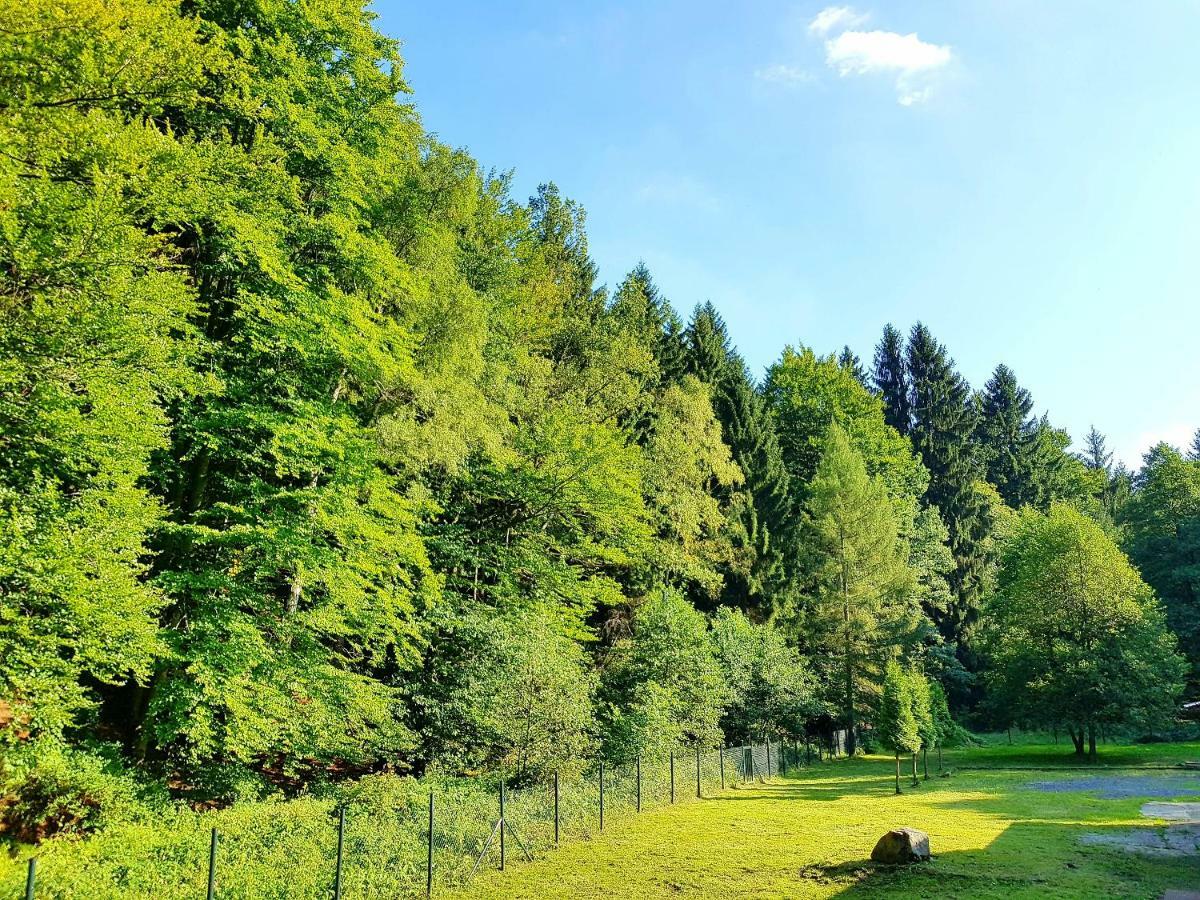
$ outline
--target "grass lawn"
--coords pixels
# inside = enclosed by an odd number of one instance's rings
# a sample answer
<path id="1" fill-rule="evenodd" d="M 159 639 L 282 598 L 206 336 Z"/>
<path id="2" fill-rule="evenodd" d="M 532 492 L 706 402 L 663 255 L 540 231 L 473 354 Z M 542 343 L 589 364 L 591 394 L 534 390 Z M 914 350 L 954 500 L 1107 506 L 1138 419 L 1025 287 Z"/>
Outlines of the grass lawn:
<path id="1" fill-rule="evenodd" d="M 1130 828 L 1155 828 L 1155 822 L 1138 813 L 1145 798 L 1103 799 L 1094 792 L 1047 792 L 1030 784 L 1105 774 L 1080 771 L 1067 746 L 1001 744 L 947 755 L 946 764 L 958 771 L 950 778 L 932 778 L 896 797 L 890 757 L 834 761 L 773 782 L 731 790 L 702 802 L 652 810 L 616 825 L 594 840 L 570 843 L 536 861 L 511 863 L 507 871 L 481 875 L 461 897 L 782 897 L 1097 898 L 1158 898 L 1168 888 L 1200 890 L 1200 856 L 1143 855 L 1079 842 L 1082 833 L 1114 834 Z M 1100 761 L 1112 775 L 1180 778 L 1180 773 L 1154 768 L 1200 757 L 1200 744 L 1102 747 Z M 903 825 L 928 831 L 935 860 L 900 870 L 874 868 L 869 853 L 882 832 Z"/>

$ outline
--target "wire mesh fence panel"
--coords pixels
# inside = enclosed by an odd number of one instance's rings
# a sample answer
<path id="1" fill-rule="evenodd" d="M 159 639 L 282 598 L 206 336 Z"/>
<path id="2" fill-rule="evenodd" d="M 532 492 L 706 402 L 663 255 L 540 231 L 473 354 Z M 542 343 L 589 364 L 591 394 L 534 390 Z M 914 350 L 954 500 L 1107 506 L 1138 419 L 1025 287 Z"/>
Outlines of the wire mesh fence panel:
<path id="1" fill-rule="evenodd" d="M 215 870 L 216 894 L 223 898 L 279 896 L 281 883 L 291 897 L 332 897 L 337 876 L 339 812 L 345 809 L 339 898 L 361 900 L 421 896 L 426 892 L 431 862 L 434 891 L 464 886 L 474 875 L 500 865 L 500 783 L 496 778 L 404 777 L 377 774 L 338 787 L 326 796 L 238 806 L 199 815 L 181 809 L 153 820 L 113 826 L 104 842 L 49 843 L 38 855 L 38 898 L 124 897 L 172 900 L 205 896 L 211 828 L 220 834 Z M 810 749 L 800 741 L 776 741 L 721 748 L 682 748 L 673 756 L 645 758 L 603 768 L 603 828 L 621 827 L 643 810 L 692 802 L 769 778 L 810 763 Z M 544 854 L 558 843 L 592 838 L 601 831 L 601 771 L 599 765 L 589 771 L 539 779 L 505 790 L 505 864 Z M 430 794 L 434 805 L 430 853 Z"/>

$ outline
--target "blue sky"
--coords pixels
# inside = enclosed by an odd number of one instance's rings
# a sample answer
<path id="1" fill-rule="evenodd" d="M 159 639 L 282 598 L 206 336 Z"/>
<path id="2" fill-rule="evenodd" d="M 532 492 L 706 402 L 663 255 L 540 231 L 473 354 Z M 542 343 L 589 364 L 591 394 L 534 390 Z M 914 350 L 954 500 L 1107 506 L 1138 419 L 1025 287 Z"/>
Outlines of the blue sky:
<path id="1" fill-rule="evenodd" d="M 450 8 L 381 0 L 375 5 L 382 31 L 403 41 L 406 73 L 427 128 L 452 145 L 467 147 L 486 168 L 513 169 L 520 197 L 551 179 L 588 209 L 591 251 L 610 286 L 642 258 L 665 294 L 685 316 L 698 301 L 713 300 L 752 367 L 760 373 L 789 342 L 832 352 L 847 343 L 867 361 L 884 324 L 926 321 L 976 387 L 1000 360 L 1010 365 L 1053 421 L 1079 440 L 1093 422 L 1131 465 L 1157 439 L 1183 444 L 1200 421 L 1200 139 L 1200 4 L 1190 0 L 964 0 L 920 3 L 650 2 L 459 2 Z"/>

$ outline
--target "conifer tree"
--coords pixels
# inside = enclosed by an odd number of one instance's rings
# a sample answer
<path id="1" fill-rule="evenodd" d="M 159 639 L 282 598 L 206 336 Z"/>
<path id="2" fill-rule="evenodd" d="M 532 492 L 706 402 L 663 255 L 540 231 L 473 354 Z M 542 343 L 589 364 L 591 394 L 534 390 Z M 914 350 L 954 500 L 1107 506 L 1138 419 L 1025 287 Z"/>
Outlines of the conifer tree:
<path id="1" fill-rule="evenodd" d="M 1004 364 L 999 364 L 979 397 L 980 420 L 977 432 L 988 481 L 992 483 L 1009 506 L 1016 508 L 1034 501 L 1033 458 L 1036 446 L 1036 424 L 1031 418 L 1033 400 L 1028 390 L 1019 385 L 1012 370 Z"/>
<path id="2" fill-rule="evenodd" d="M 1200 462 L 1200 427 L 1194 433 L 1192 441 L 1188 449 L 1187 458 L 1191 461 L 1196 462 Z"/>
<path id="3" fill-rule="evenodd" d="M 859 358 L 851 349 L 848 345 L 845 345 L 838 356 L 838 365 L 843 369 L 851 373 L 860 384 L 869 388 L 868 378 Z"/>
<path id="4" fill-rule="evenodd" d="M 745 477 L 744 486 L 728 502 L 729 514 L 745 553 L 725 571 L 724 602 L 764 617 L 772 607 L 782 605 L 792 579 L 787 563 L 794 542 L 788 474 L 784 467 L 774 420 L 766 404 L 753 382 L 744 362 L 731 345 L 724 321 L 710 302 L 697 307 L 685 333 L 686 370 L 710 386 L 713 408 L 721 424 L 724 440 Z"/>
<path id="5" fill-rule="evenodd" d="M 894 751 L 895 759 L 895 793 L 901 794 L 899 753 L 915 753 L 920 744 L 919 725 L 914 715 L 910 680 L 897 661 L 893 660 L 887 665 L 880 698 L 874 723 L 883 744 Z"/>
<path id="6" fill-rule="evenodd" d="M 942 772 L 942 749 L 946 741 L 954 734 L 955 724 L 951 716 L 946 693 L 939 681 L 931 679 L 929 685 L 931 714 L 933 718 L 936 737 L 935 741 L 938 753 L 938 770 Z"/>
<path id="7" fill-rule="evenodd" d="M 1085 439 L 1085 445 L 1080 457 L 1086 468 L 1092 471 L 1108 474 L 1112 467 L 1113 453 L 1107 449 L 1105 436 L 1092 425 Z"/>
<path id="8" fill-rule="evenodd" d="M 948 579 L 958 601 L 950 614 L 937 623 L 948 640 L 957 640 L 976 617 L 986 560 L 984 541 L 988 532 L 985 501 L 976 489 L 976 481 L 982 477 L 982 469 L 974 454 L 973 436 L 977 421 L 969 386 L 956 370 L 945 349 L 920 322 L 912 329 L 906 355 L 912 419 L 911 436 L 915 447 L 930 474 L 927 500 L 937 507 L 947 527 L 956 567 Z"/>
<path id="9" fill-rule="evenodd" d="M 928 749 L 937 740 L 937 725 L 933 712 L 933 700 L 929 681 L 919 669 L 913 668 L 908 673 L 911 694 L 913 701 L 913 713 L 917 723 L 920 740 L 920 748 L 924 761 L 924 777 L 928 781 Z M 914 752 L 912 777 L 914 785 L 918 783 L 916 765 L 916 756 Z"/>
<path id="10" fill-rule="evenodd" d="M 829 426 L 820 463 L 806 505 L 804 544 L 809 557 L 815 594 L 806 632 L 831 700 L 838 708 L 848 733 L 847 753 L 855 753 L 856 732 L 867 698 L 879 681 L 878 665 L 901 647 L 916 623 L 916 614 L 910 603 L 916 582 L 898 535 L 894 508 L 881 481 L 868 475 L 861 455 L 852 448 L 844 431 L 836 424 Z"/>
<path id="11" fill-rule="evenodd" d="M 885 421 L 903 435 L 908 435 L 911 423 L 910 394 L 906 370 L 903 335 L 889 323 L 885 327 L 882 338 L 876 348 L 872 377 L 876 389 L 883 401 Z"/>

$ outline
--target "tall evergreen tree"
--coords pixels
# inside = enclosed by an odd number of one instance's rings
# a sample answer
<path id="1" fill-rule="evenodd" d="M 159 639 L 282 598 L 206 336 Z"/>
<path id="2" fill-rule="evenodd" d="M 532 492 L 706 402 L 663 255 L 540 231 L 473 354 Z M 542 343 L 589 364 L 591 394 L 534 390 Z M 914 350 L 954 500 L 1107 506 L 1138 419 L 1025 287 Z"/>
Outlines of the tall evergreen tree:
<path id="1" fill-rule="evenodd" d="M 637 333 L 641 339 L 652 348 L 664 383 L 678 380 L 684 372 L 686 362 L 684 328 L 681 318 L 656 286 L 649 270 L 643 262 L 639 262 L 619 286 L 611 305 L 612 314 Z"/>
<path id="2" fill-rule="evenodd" d="M 731 345 L 724 322 L 710 302 L 697 307 L 685 333 L 687 371 L 710 386 L 714 411 L 721 423 L 724 440 L 745 477 L 745 483 L 728 501 L 728 514 L 735 531 L 733 538 L 741 551 L 726 569 L 723 602 L 762 616 L 782 603 L 792 579 L 788 564 L 794 539 L 791 524 L 789 478 L 784 466 L 774 419 L 752 380 L 744 362 Z"/>
<path id="3" fill-rule="evenodd" d="M 1200 462 L 1200 429 L 1196 429 L 1191 443 L 1188 449 L 1188 460 L 1195 462 Z"/>
<path id="4" fill-rule="evenodd" d="M 848 345 L 845 345 L 839 354 L 838 359 L 838 365 L 845 370 L 851 373 L 859 383 L 866 387 L 870 387 L 868 377 L 861 363 L 860 359 L 851 349 Z"/>
<path id="5" fill-rule="evenodd" d="M 1034 402 L 1029 391 L 1019 385 L 1013 372 L 1005 364 L 999 364 L 979 397 L 979 426 L 977 430 L 986 476 L 1009 506 L 1016 508 L 1034 501 L 1033 462 L 1036 422 L 1030 417 Z"/>
<path id="6" fill-rule="evenodd" d="M 911 422 L 910 395 L 905 360 L 904 339 L 900 331 L 889 324 L 885 326 L 882 338 L 876 348 L 872 377 L 876 389 L 883 400 L 885 421 L 903 435 L 908 435 Z"/>
<path id="7" fill-rule="evenodd" d="M 821 459 L 806 504 L 803 535 L 815 592 L 804 631 L 824 680 L 826 694 L 848 731 L 847 752 L 854 753 L 857 728 L 883 673 L 878 668 L 897 652 L 918 619 L 912 600 L 915 593 L 915 576 L 907 561 L 907 549 L 898 538 L 895 506 L 880 478 L 869 477 L 862 456 L 852 447 L 846 433 L 836 423 L 828 428 Z"/>
<path id="8" fill-rule="evenodd" d="M 1085 439 L 1085 446 L 1080 455 L 1080 459 L 1088 470 L 1108 474 L 1112 467 L 1113 453 L 1108 449 L 1105 436 L 1092 425 Z"/>
<path id="9" fill-rule="evenodd" d="M 947 528 L 956 565 L 949 579 L 957 601 L 953 609 L 938 624 L 947 640 L 957 640 L 976 618 L 986 562 L 984 543 L 989 527 L 984 499 L 975 486 L 984 473 L 974 454 L 973 436 L 977 420 L 969 386 L 956 370 L 945 349 L 920 322 L 911 331 L 906 360 L 910 389 L 913 443 L 931 476 L 926 498 L 939 510 Z"/>

